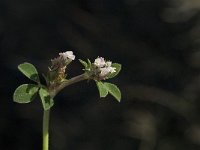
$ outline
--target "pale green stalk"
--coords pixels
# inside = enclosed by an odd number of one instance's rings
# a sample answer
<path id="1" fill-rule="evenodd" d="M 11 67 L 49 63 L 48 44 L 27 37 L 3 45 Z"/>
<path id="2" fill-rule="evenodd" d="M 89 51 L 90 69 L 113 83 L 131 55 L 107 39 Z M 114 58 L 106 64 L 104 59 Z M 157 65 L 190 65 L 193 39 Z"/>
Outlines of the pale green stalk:
<path id="1" fill-rule="evenodd" d="M 48 133 L 49 127 L 49 122 L 50 110 L 44 110 L 43 113 L 43 150 L 48 150 L 49 148 L 48 149 L 49 145 L 49 131 Z"/>
<path id="2" fill-rule="evenodd" d="M 88 79 L 89 77 L 86 73 L 82 74 L 72 78 L 71 79 L 64 82 L 59 86 L 57 88 L 53 89 L 50 88 L 49 92 L 51 97 L 53 98 L 64 88 L 70 85 L 80 81 Z M 44 110 L 43 115 L 43 150 L 49 150 L 49 123 L 50 113 L 50 109 L 48 110 Z"/>

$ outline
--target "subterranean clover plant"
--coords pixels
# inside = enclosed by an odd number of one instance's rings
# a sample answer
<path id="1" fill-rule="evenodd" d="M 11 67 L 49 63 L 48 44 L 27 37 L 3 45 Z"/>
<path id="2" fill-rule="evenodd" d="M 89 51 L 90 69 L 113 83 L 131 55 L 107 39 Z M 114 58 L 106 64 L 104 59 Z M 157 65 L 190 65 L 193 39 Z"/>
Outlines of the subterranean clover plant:
<path id="1" fill-rule="evenodd" d="M 49 126 L 50 110 L 54 103 L 54 97 L 64 88 L 70 85 L 83 80 L 95 80 L 98 89 L 100 97 L 105 97 L 110 93 L 116 100 L 120 102 L 121 98 L 121 93 L 118 87 L 114 84 L 107 82 L 103 81 L 115 77 L 119 73 L 121 69 L 121 65 L 117 63 L 113 63 L 104 59 L 103 57 L 97 57 L 93 63 L 88 59 L 85 61 L 79 59 L 80 63 L 84 66 L 84 73 L 69 79 L 67 78 L 66 69 L 69 64 L 74 60 L 75 60 L 75 56 L 72 51 L 65 51 L 67 52 L 59 53 L 58 57 L 51 60 L 51 65 L 48 69 L 47 75 L 43 75 L 46 81 L 46 85 L 42 85 L 40 81 L 38 73 L 35 67 L 31 64 L 26 62 L 19 65 L 18 68 L 24 75 L 36 83 L 34 84 L 23 84 L 18 87 L 15 91 L 13 97 L 14 102 L 21 103 L 28 103 L 34 100 L 38 92 L 39 94 L 44 111 L 43 116 L 43 150 L 48 150 L 49 144 L 49 135 L 48 130 Z"/>

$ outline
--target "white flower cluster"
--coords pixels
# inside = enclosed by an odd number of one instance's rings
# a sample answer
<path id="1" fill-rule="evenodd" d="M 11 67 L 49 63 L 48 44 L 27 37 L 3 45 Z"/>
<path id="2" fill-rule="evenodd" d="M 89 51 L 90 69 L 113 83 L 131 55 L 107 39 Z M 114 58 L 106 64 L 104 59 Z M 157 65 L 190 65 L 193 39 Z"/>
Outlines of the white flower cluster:
<path id="1" fill-rule="evenodd" d="M 59 53 L 59 57 L 55 58 L 51 60 L 52 64 L 52 68 L 61 68 L 65 69 L 68 64 L 73 60 L 75 59 L 75 56 L 72 51 L 65 51 L 67 52 Z"/>
<path id="2" fill-rule="evenodd" d="M 99 77 L 100 76 L 102 78 L 106 77 L 109 73 L 113 73 L 116 72 L 116 68 L 114 67 L 112 67 L 112 62 L 110 61 L 104 61 L 106 60 L 102 57 L 99 57 L 95 59 L 94 64 L 100 71 Z"/>
<path id="3" fill-rule="evenodd" d="M 65 51 L 67 52 L 59 53 L 60 57 L 61 57 L 65 60 L 67 61 L 70 60 L 70 61 L 75 60 L 75 56 L 72 51 Z"/>
<path id="4" fill-rule="evenodd" d="M 72 51 L 67 51 L 65 52 L 59 53 L 59 56 L 58 57 L 51 60 L 52 65 L 51 65 L 49 72 L 49 74 L 50 80 L 52 84 L 56 84 L 60 83 L 64 78 L 65 80 L 66 74 L 67 73 L 65 73 L 67 65 L 73 60 L 75 59 L 75 56 Z"/>

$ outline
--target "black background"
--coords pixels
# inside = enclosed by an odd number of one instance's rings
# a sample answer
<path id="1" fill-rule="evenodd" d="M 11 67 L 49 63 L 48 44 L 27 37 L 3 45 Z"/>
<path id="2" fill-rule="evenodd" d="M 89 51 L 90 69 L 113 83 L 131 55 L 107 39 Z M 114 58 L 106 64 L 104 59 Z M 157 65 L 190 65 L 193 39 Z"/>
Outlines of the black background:
<path id="1" fill-rule="evenodd" d="M 38 98 L 30 104 L 19 105 L 13 102 L 12 95 L 17 86 L 23 83 L 32 83 L 17 70 L 17 65 L 23 62 L 29 62 L 35 65 L 40 73 L 46 72 L 51 59 L 57 57 L 58 53 L 73 49 L 77 59 L 67 69 L 69 78 L 82 73 L 82 68 L 77 58 L 94 60 L 98 56 L 102 56 L 115 62 L 121 63 L 123 68 L 119 76 L 109 81 L 118 85 L 122 93 L 122 101 L 119 103 L 110 96 L 100 99 L 94 82 L 83 82 L 72 85 L 63 90 L 55 99 L 55 105 L 51 111 L 50 132 L 50 150 L 62 150 L 66 149 L 75 150 L 134 150 L 198 150 L 200 144 L 199 93 L 200 75 L 199 77 L 200 61 L 199 41 L 200 29 L 199 14 L 200 2 L 193 0 L 189 1 L 185 0 L 97 0 L 28 0 L 0 0 L 0 67 L 1 71 L 0 90 L 0 149 L 31 150 L 42 149 L 42 106 Z"/>

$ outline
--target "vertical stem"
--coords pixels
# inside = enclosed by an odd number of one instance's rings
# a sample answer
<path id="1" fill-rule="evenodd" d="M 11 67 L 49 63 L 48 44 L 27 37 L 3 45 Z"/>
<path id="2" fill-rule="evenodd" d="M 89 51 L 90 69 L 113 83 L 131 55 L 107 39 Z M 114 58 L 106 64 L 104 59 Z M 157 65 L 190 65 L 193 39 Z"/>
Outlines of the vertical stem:
<path id="1" fill-rule="evenodd" d="M 44 110 L 43 113 L 43 150 L 49 150 L 49 125 L 50 109 L 48 110 Z M 49 91 L 51 98 L 54 98 L 58 92 L 59 92 L 65 87 L 77 82 L 88 79 L 89 77 L 88 75 L 84 73 L 84 74 L 77 76 L 73 78 L 72 78 L 66 82 L 63 83 L 55 89 Z"/>
<path id="2" fill-rule="evenodd" d="M 49 150 L 48 146 L 49 148 L 49 135 L 48 131 L 49 127 L 49 122 L 50 110 L 44 110 L 43 115 L 43 150 Z"/>

